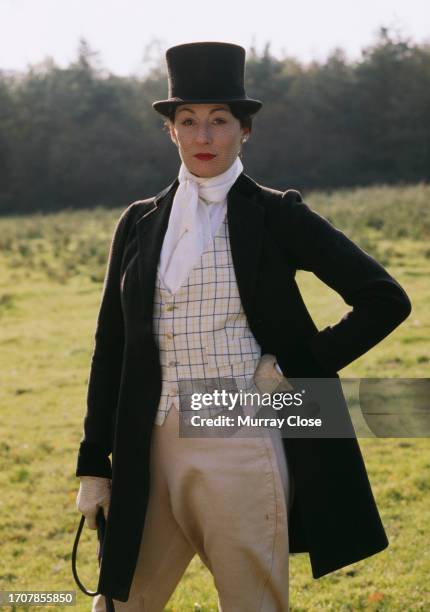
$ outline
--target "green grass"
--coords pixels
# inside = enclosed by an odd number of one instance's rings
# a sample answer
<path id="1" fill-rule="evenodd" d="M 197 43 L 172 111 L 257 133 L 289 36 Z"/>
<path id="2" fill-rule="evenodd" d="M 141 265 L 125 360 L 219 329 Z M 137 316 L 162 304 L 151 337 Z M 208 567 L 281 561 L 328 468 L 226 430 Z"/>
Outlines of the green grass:
<path id="1" fill-rule="evenodd" d="M 99 210 L 0 219 L 0 399 L 1 411 L 0 432 L 0 590 L 75 590 L 70 561 L 72 545 L 79 518 L 75 505 L 78 482 L 74 475 L 77 450 L 81 436 L 91 352 L 105 264 L 113 226 L 120 212 Z M 307 555 L 292 555 L 290 567 L 291 611 L 410 611 L 430 609 L 430 546 L 430 448 L 428 439 L 364 439 L 360 442 L 377 502 L 391 543 L 387 551 L 314 581 Z M 429 377 L 429 320 L 430 286 L 428 279 L 430 265 L 429 222 L 430 187 L 421 185 L 400 189 L 376 188 L 307 196 L 310 205 L 331 220 L 370 253 L 376 256 L 405 288 L 414 304 L 411 316 L 383 342 L 340 372 L 342 377 Z M 195 557 L 165 610 L 179 612 L 216 610 L 216 595 L 211 576 Z M 310 274 L 299 272 L 297 278 L 311 313 L 320 328 L 339 319 L 349 307 L 339 297 Z M 96 586 L 97 570 L 95 533 L 85 528 L 80 547 L 79 573 L 90 589 Z M 90 610 L 91 601 L 78 591 L 77 611 Z"/>

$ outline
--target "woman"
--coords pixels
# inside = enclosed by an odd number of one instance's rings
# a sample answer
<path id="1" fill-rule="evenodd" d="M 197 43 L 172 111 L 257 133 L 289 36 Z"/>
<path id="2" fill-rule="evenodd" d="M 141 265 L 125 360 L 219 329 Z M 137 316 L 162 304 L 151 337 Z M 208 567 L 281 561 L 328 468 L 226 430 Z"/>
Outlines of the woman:
<path id="1" fill-rule="evenodd" d="M 244 88 L 244 49 L 236 45 L 208 42 L 175 46 L 167 51 L 169 98 L 152 104 L 167 120 L 168 129 L 182 161 L 177 180 L 153 198 L 133 203 L 121 215 L 113 239 L 97 326 L 88 393 L 88 405 L 76 474 L 82 479 L 77 504 L 94 529 L 96 511 L 101 505 L 108 517 L 98 591 L 113 598 L 117 610 L 161 611 L 196 551 L 213 575 L 222 612 L 288 611 L 288 552 L 308 552 L 315 578 L 376 553 L 388 545 L 356 438 L 281 440 L 278 435 L 243 438 L 194 438 L 178 436 L 179 409 L 191 383 L 201 390 L 211 380 L 214 387 L 233 382 L 246 389 L 251 378 L 262 392 L 287 383 L 274 367 L 278 364 L 286 377 L 338 378 L 337 372 L 380 341 L 408 316 L 411 306 L 405 292 L 383 267 L 303 202 L 298 191 L 281 192 L 259 185 L 244 173 L 239 156 L 242 144 L 251 134 L 252 117 L 263 104 L 246 96 Z M 294 278 L 296 268 L 312 271 L 354 308 L 337 323 L 318 332 L 304 304 Z M 93 610 L 105 610 L 104 596 L 96 597 Z"/>

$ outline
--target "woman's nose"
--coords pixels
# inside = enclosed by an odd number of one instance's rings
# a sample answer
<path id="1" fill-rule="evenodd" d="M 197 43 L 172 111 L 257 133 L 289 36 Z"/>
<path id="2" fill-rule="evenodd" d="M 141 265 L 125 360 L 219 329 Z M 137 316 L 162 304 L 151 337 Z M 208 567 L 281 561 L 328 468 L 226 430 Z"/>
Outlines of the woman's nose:
<path id="1" fill-rule="evenodd" d="M 196 138 L 196 141 L 200 143 L 206 143 L 211 142 L 212 138 L 209 126 L 203 124 L 199 126 Z"/>

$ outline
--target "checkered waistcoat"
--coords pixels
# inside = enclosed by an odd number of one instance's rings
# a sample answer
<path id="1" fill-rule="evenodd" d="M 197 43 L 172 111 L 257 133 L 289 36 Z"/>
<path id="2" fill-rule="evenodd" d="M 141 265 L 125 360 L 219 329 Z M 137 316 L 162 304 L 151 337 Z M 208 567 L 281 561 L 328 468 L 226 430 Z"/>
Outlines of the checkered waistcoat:
<path id="1" fill-rule="evenodd" d="M 250 330 L 240 299 L 230 248 L 227 217 L 225 217 L 216 234 L 185 282 L 173 296 L 164 286 L 157 273 L 154 302 L 154 333 L 159 349 L 162 372 L 162 391 L 155 423 L 161 426 L 172 404 L 179 410 L 179 381 L 184 380 L 217 378 L 221 377 L 234 379 L 245 390 L 253 375 L 261 354 L 261 349 Z"/>

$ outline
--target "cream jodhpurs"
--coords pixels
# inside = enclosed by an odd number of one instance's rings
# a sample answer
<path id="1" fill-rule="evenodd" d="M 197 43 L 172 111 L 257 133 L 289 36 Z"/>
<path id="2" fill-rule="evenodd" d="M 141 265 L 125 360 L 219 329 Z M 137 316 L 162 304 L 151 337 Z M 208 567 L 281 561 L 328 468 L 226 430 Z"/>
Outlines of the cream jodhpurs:
<path id="1" fill-rule="evenodd" d="M 179 412 L 172 406 L 163 425 L 154 427 L 151 445 L 151 489 L 141 546 L 128 602 L 113 600 L 116 612 L 162 612 L 196 552 L 212 574 L 218 594 L 218 604 L 220 612 L 288 612 L 289 554 L 287 508 L 290 504 L 290 485 L 285 457 L 279 432 L 267 432 L 265 437 L 214 438 L 180 438 L 178 432 Z M 92 612 L 105 612 L 104 596 L 95 596 Z"/>

